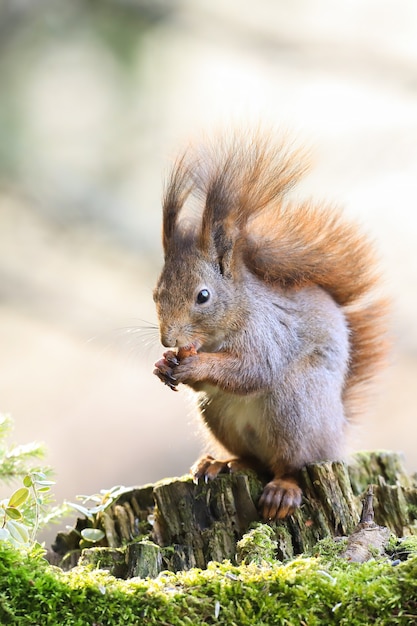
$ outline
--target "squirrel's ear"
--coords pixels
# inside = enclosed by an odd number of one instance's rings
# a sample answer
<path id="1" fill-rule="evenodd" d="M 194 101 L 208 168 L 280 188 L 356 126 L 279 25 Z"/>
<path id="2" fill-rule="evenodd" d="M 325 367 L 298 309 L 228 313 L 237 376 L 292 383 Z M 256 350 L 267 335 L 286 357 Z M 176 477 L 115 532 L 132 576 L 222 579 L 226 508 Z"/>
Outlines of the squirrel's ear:
<path id="1" fill-rule="evenodd" d="M 236 226 L 233 219 L 233 194 L 230 193 L 231 183 L 229 179 L 230 173 L 226 167 L 220 171 L 216 171 L 206 188 L 205 206 L 203 210 L 199 245 L 202 251 L 208 256 L 219 264 L 220 272 L 225 276 L 231 276 L 234 272 L 234 254 L 236 235 Z"/>
<path id="2" fill-rule="evenodd" d="M 166 185 L 163 201 L 163 247 L 166 255 L 171 240 L 174 234 L 176 227 L 178 215 L 191 191 L 190 176 L 190 171 L 185 162 L 185 153 L 175 164 Z"/>
<path id="3" fill-rule="evenodd" d="M 235 260 L 234 249 L 235 251 L 234 238 L 226 232 L 223 225 L 218 225 L 218 228 L 215 229 L 213 233 L 213 243 L 212 248 L 218 264 L 219 265 L 220 273 L 228 279 L 234 275 Z"/>

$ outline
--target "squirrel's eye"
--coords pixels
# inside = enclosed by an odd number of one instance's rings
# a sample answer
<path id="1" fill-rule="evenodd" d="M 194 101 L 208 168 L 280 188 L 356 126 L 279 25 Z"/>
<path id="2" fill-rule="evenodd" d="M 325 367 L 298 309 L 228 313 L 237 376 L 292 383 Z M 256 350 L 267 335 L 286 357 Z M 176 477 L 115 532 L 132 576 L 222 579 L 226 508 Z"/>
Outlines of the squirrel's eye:
<path id="1" fill-rule="evenodd" d="M 206 289 L 202 289 L 198 294 L 196 300 L 198 304 L 202 304 L 206 303 L 209 299 L 210 298 L 210 294 L 208 290 Z"/>

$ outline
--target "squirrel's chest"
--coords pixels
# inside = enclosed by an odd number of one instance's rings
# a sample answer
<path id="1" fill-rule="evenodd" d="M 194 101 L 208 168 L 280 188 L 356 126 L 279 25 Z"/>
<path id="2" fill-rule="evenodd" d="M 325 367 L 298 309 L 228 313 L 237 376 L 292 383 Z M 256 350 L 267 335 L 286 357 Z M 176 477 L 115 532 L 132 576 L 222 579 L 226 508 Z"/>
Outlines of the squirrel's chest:
<path id="1" fill-rule="evenodd" d="M 262 460 L 267 455 L 268 439 L 266 430 L 265 409 L 266 400 L 264 396 L 238 396 L 234 394 L 229 394 L 207 384 L 200 406 L 201 411 L 204 421 L 221 444 L 231 452 L 239 456 L 253 456 Z"/>

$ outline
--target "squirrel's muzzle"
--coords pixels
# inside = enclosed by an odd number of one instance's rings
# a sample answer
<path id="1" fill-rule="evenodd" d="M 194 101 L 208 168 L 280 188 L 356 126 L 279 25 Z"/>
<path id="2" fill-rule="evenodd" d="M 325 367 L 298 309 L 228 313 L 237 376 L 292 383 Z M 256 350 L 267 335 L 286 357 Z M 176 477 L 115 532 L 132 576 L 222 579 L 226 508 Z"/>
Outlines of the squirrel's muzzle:
<path id="1" fill-rule="evenodd" d="M 188 336 L 187 336 L 176 327 L 170 327 L 166 328 L 160 327 L 160 340 L 162 345 L 167 348 L 176 348 L 189 345 L 193 340 Z"/>
<path id="2" fill-rule="evenodd" d="M 167 348 L 172 348 L 176 347 L 180 345 L 178 339 L 178 333 L 175 328 L 170 327 L 166 328 L 160 327 L 160 340 L 162 345 Z"/>

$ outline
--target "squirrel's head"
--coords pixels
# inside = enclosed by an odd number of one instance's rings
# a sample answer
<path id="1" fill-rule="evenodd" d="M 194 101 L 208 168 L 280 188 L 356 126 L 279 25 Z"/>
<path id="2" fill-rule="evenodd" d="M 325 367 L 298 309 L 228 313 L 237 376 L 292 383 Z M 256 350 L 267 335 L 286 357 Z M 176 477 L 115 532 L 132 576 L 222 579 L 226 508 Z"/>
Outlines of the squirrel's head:
<path id="1" fill-rule="evenodd" d="M 154 293 L 159 318 L 162 343 L 167 347 L 184 346 L 191 343 L 204 350 L 214 350 L 223 343 L 225 334 L 243 326 L 247 304 L 245 254 L 254 219 L 294 184 L 301 171 L 297 160 L 289 157 L 280 145 L 271 148 L 268 136 L 245 134 L 227 139 L 202 151 L 187 153 L 177 161 L 168 180 L 163 201 L 163 241 L 165 264 Z"/>
<path id="2" fill-rule="evenodd" d="M 221 260 L 206 255 L 189 241 L 182 240 L 178 247 L 170 249 L 165 258 L 165 263 L 154 292 L 154 296 L 160 327 L 161 343 L 167 347 L 179 347 L 193 344 L 197 350 L 212 351 L 219 349 L 225 338 L 225 334 L 230 332 L 235 322 L 236 311 L 242 308 L 241 298 L 244 294 L 239 294 L 239 282 Z"/>
<path id="3" fill-rule="evenodd" d="M 163 240 L 165 263 L 154 292 L 154 296 L 160 325 L 161 343 L 167 347 L 179 347 L 192 344 L 198 349 L 209 351 L 219 348 L 228 332 L 233 328 L 236 310 L 242 309 L 242 304 L 238 302 L 241 264 L 237 262 L 239 254 L 238 247 L 238 226 L 230 221 L 232 199 L 230 186 L 224 175 L 219 173 L 204 181 L 196 163 L 192 167 L 186 164 L 184 157 L 175 166 L 168 183 L 163 204 Z"/>

